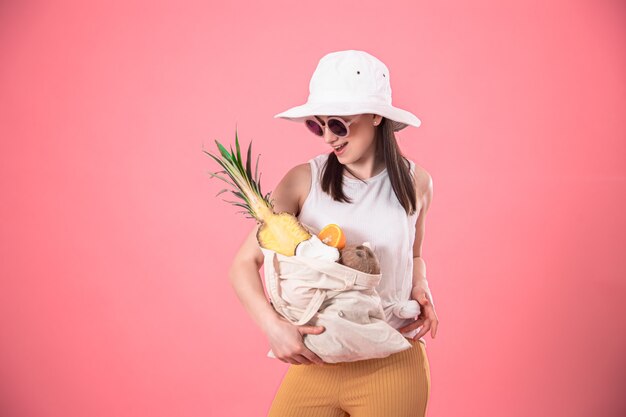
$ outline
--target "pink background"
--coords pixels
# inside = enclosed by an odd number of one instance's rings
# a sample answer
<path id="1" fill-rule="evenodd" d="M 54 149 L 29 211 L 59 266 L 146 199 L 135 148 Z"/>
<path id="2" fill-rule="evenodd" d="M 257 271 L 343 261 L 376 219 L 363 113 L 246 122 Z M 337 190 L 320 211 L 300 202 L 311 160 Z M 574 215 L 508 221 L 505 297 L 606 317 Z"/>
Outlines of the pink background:
<path id="1" fill-rule="evenodd" d="M 259 154 L 264 191 L 271 191 L 289 168 L 329 149 L 298 125 L 272 116 L 307 99 L 309 78 L 322 55 L 339 49 L 363 49 L 380 58 L 390 68 L 394 104 L 418 114 L 424 125 L 398 133 L 401 150 L 432 173 L 435 195 L 427 220 L 424 254 L 441 324 L 436 340 L 426 339 L 433 377 L 429 417 L 466 416 L 626 416 L 625 256 L 626 163 L 626 7 L 618 0 L 480 1 L 291 2 L 122 1 L 4 2 L 0 5 L 0 159 L 2 203 L 0 282 L 0 415 L 9 417 L 148 416 L 264 416 L 288 365 L 267 357 L 268 342 L 244 310 L 226 278 L 231 258 L 254 223 L 215 195 L 224 185 L 206 174 L 218 167 L 201 149 L 215 150 L 214 139 L 232 145 L 236 125 L 243 145 L 253 141 L 253 154 Z"/>

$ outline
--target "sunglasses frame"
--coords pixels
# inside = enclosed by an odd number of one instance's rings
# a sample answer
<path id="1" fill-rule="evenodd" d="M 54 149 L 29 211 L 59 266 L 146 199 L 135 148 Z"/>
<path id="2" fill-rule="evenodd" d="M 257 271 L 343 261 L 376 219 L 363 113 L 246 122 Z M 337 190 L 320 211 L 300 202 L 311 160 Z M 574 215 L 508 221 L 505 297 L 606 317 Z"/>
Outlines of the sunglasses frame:
<path id="1" fill-rule="evenodd" d="M 342 123 L 345 127 L 346 131 L 346 135 L 338 135 L 331 130 L 332 134 L 339 137 L 347 137 L 350 133 L 349 126 L 361 117 L 358 115 L 349 121 L 346 121 L 339 117 L 335 116 L 329 117 L 323 126 L 316 118 L 305 118 L 304 122 L 308 130 L 315 135 L 322 138 L 325 134 L 325 130 L 328 126 L 328 123 L 332 120 L 336 120 Z M 322 134 L 318 135 L 309 128 L 308 124 L 306 124 L 311 121 L 318 125 L 321 128 Z"/>

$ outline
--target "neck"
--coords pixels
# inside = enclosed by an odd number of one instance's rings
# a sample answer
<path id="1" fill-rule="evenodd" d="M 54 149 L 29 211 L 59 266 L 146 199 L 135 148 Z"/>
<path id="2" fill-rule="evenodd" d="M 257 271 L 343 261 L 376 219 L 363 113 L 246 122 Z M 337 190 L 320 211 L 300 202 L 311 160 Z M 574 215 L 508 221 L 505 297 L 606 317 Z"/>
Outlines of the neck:
<path id="1" fill-rule="evenodd" d="M 374 159 L 374 157 L 367 158 L 363 158 L 359 160 L 349 164 L 345 164 L 344 166 L 346 170 L 346 175 L 353 178 L 364 180 L 366 180 L 378 174 L 384 170 L 385 166 L 384 160 L 382 158 Z"/>

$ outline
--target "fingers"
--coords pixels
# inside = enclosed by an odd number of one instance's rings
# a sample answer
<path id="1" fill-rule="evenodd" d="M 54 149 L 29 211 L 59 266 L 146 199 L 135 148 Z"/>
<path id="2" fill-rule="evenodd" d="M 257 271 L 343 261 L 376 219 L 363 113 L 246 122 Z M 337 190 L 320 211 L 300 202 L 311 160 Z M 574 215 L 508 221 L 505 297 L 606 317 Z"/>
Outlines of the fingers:
<path id="1" fill-rule="evenodd" d="M 428 304 L 430 305 L 424 307 L 425 313 L 424 311 L 425 316 L 427 319 L 429 329 L 431 329 L 431 335 L 433 339 L 434 337 L 435 339 L 437 330 L 438 324 L 438 319 L 433 306 L 432 304 Z M 428 332 L 428 330 L 425 331 Z"/>
<path id="2" fill-rule="evenodd" d="M 419 295 L 418 300 L 419 304 L 425 308 L 429 308 L 434 309 L 434 305 L 431 299 L 430 295 L 424 292 Z"/>
<path id="3" fill-rule="evenodd" d="M 430 320 L 424 323 L 419 332 L 415 335 L 414 340 L 416 340 L 420 338 L 428 332 L 431 326 Z"/>
<path id="4" fill-rule="evenodd" d="M 297 354 L 292 357 L 297 361 L 297 365 L 298 364 L 308 365 L 312 363 L 304 354 Z"/>
<path id="5" fill-rule="evenodd" d="M 430 303 L 426 295 L 424 292 L 420 294 L 418 301 L 421 305 L 425 306 Z"/>
<path id="6" fill-rule="evenodd" d="M 418 298 L 418 301 L 423 308 L 421 313 L 418 317 L 418 319 L 408 325 L 398 329 L 402 334 L 413 330 L 419 327 L 422 327 L 412 339 L 416 340 L 431 331 L 431 336 L 435 339 L 438 325 L 438 322 L 434 307 L 426 294 L 422 293 Z"/>
<path id="7" fill-rule="evenodd" d="M 300 353 L 295 353 L 295 352 L 288 355 L 283 355 L 279 357 L 277 355 L 277 358 L 286 363 L 289 363 L 295 365 L 306 364 L 310 364 L 311 362 L 307 357 Z"/>
<path id="8" fill-rule="evenodd" d="M 313 363 L 318 364 L 322 364 L 323 362 L 321 358 L 312 351 L 306 347 L 303 341 L 301 348 L 302 350 L 297 353 L 305 359 L 302 363 L 309 364 Z M 299 326 L 298 328 L 302 334 L 319 334 L 325 331 L 325 326 Z"/>
<path id="9" fill-rule="evenodd" d="M 301 334 L 319 334 L 326 330 L 325 329 L 324 326 L 298 326 L 298 330 L 299 330 Z"/>
<path id="10" fill-rule="evenodd" d="M 400 332 L 403 333 L 411 331 L 417 328 L 423 324 L 424 320 L 424 318 L 418 318 L 418 319 L 407 325 L 399 329 Z"/>
<path id="11" fill-rule="evenodd" d="M 305 347 L 302 347 L 299 351 L 278 358 L 284 362 L 296 365 L 305 364 L 303 365 L 320 364 L 324 364 L 323 360 L 313 352 Z"/>
<path id="12" fill-rule="evenodd" d="M 413 299 L 417 300 L 420 305 L 426 308 L 430 307 L 434 309 L 434 304 L 432 300 L 432 295 L 428 292 L 421 292 Z"/>
<path id="13" fill-rule="evenodd" d="M 435 338 L 436 336 L 437 329 L 438 325 L 438 320 L 436 316 L 436 315 L 433 317 L 429 317 L 429 318 L 425 320 L 424 324 L 420 330 L 413 339 L 417 339 L 421 337 L 426 334 L 430 329 L 432 338 Z"/>
<path id="14" fill-rule="evenodd" d="M 281 361 L 296 365 L 304 364 L 308 365 L 313 364 L 322 364 L 324 363 L 322 359 L 312 351 L 305 346 L 304 342 L 304 338 L 300 337 L 298 342 L 290 347 L 288 351 L 280 356 L 276 355 Z M 304 325 L 302 326 L 296 326 L 301 336 L 308 334 L 319 334 L 325 331 L 325 326 L 308 326 Z"/>
<path id="15" fill-rule="evenodd" d="M 319 365 L 324 363 L 322 359 L 312 351 L 308 349 L 305 349 L 303 353 L 300 355 L 302 356 L 310 363 L 318 364 Z"/>

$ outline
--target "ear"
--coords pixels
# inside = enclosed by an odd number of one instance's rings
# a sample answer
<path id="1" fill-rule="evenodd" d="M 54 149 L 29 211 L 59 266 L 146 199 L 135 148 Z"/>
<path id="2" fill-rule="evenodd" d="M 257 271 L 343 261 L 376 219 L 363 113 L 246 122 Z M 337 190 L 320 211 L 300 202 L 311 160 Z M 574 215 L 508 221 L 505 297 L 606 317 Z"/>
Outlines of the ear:
<path id="1" fill-rule="evenodd" d="M 381 122 L 382 120 L 382 116 L 375 114 L 373 114 L 372 121 L 372 122 L 374 126 L 378 126 Z"/>

